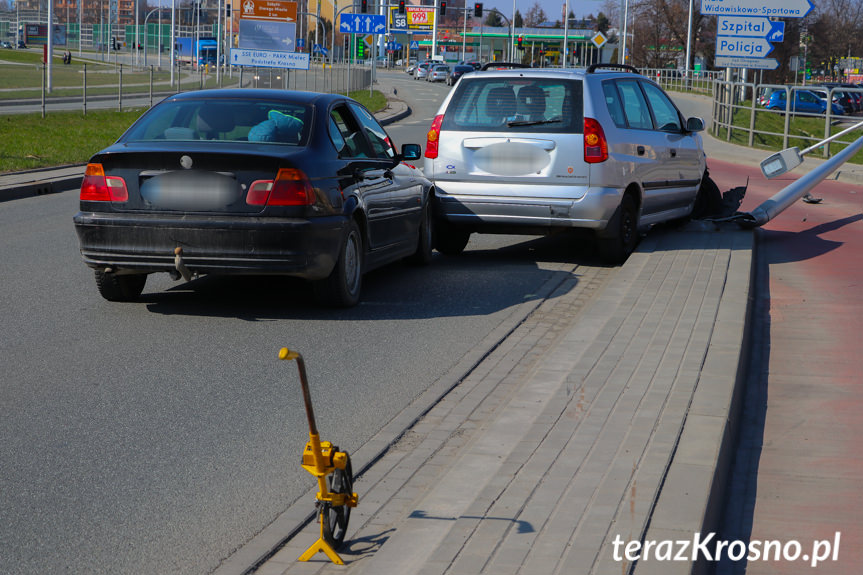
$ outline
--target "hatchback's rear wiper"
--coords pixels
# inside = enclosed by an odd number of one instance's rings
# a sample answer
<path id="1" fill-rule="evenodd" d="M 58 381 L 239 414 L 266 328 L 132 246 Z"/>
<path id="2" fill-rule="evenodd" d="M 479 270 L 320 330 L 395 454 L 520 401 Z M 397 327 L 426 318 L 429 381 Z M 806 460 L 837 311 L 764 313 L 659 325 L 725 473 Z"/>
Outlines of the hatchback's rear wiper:
<path id="1" fill-rule="evenodd" d="M 529 121 L 531 120 L 520 120 L 506 122 L 508 127 L 541 125 L 552 123 L 558 123 L 562 121 L 561 117 L 557 117 L 547 120 Z"/>

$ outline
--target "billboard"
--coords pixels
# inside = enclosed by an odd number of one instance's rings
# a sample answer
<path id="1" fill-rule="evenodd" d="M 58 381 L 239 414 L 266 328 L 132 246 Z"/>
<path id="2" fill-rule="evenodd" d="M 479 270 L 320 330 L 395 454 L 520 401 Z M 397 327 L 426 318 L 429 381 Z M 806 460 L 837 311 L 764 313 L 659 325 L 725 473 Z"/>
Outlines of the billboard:
<path id="1" fill-rule="evenodd" d="M 390 7 L 389 20 L 391 31 L 432 31 L 435 20 L 435 9 L 431 7 L 406 6 L 406 14 L 398 14 L 398 7 Z"/>

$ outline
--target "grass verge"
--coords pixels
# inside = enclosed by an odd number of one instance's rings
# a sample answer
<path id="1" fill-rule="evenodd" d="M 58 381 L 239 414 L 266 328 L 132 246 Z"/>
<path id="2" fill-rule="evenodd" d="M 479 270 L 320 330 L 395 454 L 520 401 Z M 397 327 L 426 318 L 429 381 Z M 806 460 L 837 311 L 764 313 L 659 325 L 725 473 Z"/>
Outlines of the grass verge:
<path id="1" fill-rule="evenodd" d="M 0 173 L 4 173 L 55 166 L 86 163 L 92 154 L 113 143 L 146 109 L 130 109 L 125 111 L 107 110 L 93 110 L 84 115 L 80 112 L 49 112 L 44 119 L 39 113 L 0 116 Z M 387 104 L 386 97 L 378 91 L 360 90 L 349 95 L 373 111 L 383 110 Z"/>

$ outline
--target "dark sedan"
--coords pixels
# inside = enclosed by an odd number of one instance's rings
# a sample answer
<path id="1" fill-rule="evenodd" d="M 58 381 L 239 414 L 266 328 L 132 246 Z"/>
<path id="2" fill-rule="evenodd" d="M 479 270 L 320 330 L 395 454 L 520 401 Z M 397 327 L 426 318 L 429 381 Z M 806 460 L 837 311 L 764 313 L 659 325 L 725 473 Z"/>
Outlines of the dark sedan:
<path id="1" fill-rule="evenodd" d="M 453 69 L 452 73 L 448 76 L 447 80 L 447 84 L 451 86 L 455 84 L 462 75 L 475 71 L 475 68 L 471 65 L 456 65 Z"/>
<path id="2" fill-rule="evenodd" d="M 406 144 L 398 154 L 385 130 L 362 105 L 345 96 L 300 92 L 243 89 L 188 92 L 167 98 L 143 115 L 112 145 L 93 156 L 87 166 L 74 223 L 85 263 L 94 269 L 96 284 L 103 298 L 113 301 L 133 301 L 141 295 L 148 273 L 163 272 L 188 280 L 199 274 L 281 274 L 312 280 L 319 302 L 347 307 L 358 303 L 363 272 L 403 258 L 426 265 L 432 257 L 430 183 L 417 168 L 405 162 L 419 159 L 422 151 L 417 144 Z"/>

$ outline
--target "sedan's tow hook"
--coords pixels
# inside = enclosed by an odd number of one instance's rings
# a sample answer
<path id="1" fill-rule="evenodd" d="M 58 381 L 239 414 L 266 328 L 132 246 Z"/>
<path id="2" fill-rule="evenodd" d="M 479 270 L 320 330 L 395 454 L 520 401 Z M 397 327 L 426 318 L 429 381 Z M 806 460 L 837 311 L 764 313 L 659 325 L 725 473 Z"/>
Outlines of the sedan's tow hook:
<path id="1" fill-rule="evenodd" d="M 187 281 L 191 281 L 192 275 L 185 263 L 182 256 L 183 251 L 182 247 L 176 247 L 174 251 L 175 257 L 174 261 L 174 265 L 176 269 L 183 278 Z"/>

